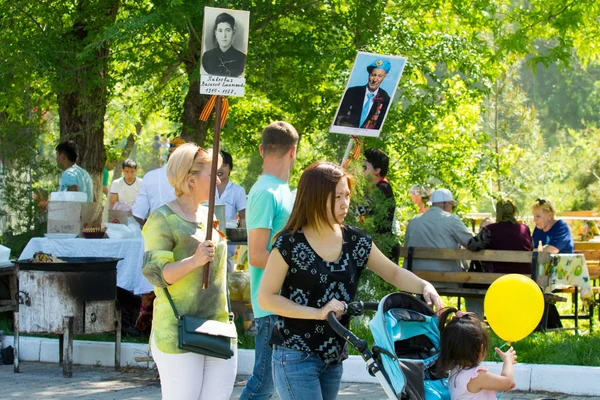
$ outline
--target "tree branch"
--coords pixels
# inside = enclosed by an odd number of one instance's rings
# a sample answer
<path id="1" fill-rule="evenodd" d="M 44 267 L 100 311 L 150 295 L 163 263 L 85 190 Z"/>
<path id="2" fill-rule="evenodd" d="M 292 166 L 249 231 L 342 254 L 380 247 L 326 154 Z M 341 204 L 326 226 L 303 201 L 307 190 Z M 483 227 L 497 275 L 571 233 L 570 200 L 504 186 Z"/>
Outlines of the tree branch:
<path id="1" fill-rule="evenodd" d="M 531 29 L 534 26 L 542 23 L 546 23 L 550 21 L 552 19 L 567 11 L 570 8 L 578 1 L 576 0 L 572 0 L 571 2 L 567 4 L 559 11 L 554 14 L 550 13 L 545 17 L 540 19 L 540 20 L 533 22 L 527 26 L 523 28 L 520 29 L 520 31 L 527 30 Z"/>
<path id="2" fill-rule="evenodd" d="M 322 3 L 319 1 L 313 1 L 305 4 L 299 5 L 294 1 L 293 1 L 279 11 L 279 13 L 271 15 L 264 20 L 263 21 L 258 27 L 253 30 L 255 31 L 259 31 L 266 27 L 271 21 L 279 17 L 280 17 L 287 11 L 294 9 L 294 6 L 301 7 L 308 7 L 312 6 L 317 3 Z"/>

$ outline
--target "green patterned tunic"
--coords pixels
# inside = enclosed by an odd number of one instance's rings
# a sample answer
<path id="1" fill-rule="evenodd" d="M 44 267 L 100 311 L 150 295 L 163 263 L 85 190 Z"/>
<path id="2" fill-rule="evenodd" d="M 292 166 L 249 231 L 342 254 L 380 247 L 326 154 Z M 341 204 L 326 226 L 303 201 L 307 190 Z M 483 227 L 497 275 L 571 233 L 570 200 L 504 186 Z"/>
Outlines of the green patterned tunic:
<path id="1" fill-rule="evenodd" d="M 199 267 L 171 285 L 165 283 L 162 272 L 165 265 L 191 256 L 195 253 L 197 246 L 205 240 L 205 223 L 195 223 L 184 220 L 173 211 L 167 204 L 152 212 L 143 228 L 145 248 L 144 262 L 142 271 L 144 275 L 155 287 L 156 298 L 154 304 L 152 333 L 157 347 L 163 352 L 171 354 L 186 353 L 177 348 L 178 340 L 177 322 L 163 288 L 168 288 L 180 316 L 186 314 L 222 322 L 228 322 L 226 274 L 227 251 L 226 240 L 221 237 L 217 231 L 213 230 L 213 240 L 216 244 L 215 257 L 209 280 L 209 288 L 205 290 L 201 289 L 203 268 Z M 202 207 L 206 216 L 208 208 Z M 202 220 L 207 220 L 203 215 Z"/>

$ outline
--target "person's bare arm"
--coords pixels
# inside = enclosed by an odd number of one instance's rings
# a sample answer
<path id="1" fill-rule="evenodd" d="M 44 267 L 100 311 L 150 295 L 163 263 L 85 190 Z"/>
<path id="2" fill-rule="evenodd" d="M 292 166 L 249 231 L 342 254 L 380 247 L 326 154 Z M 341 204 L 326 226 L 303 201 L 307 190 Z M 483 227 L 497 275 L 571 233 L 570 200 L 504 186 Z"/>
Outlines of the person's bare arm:
<path id="1" fill-rule="evenodd" d="M 503 359 L 503 368 L 500 376 L 488 371 L 480 371 L 477 377 L 473 378 L 467 385 L 468 392 L 476 393 L 482 390 L 504 391 L 512 389 L 514 386 L 514 373 L 513 366 L 516 362 L 516 353 L 512 347 L 505 353 L 497 348 L 495 350 L 498 355 Z"/>
<path id="2" fill-rule="evenodd" d="M 554 246 L 550 245 L 546 245 L 542 247 L 543 252 L 548 252 L 553 254 L 557 254 L 559 253 L 559 249 Z"/>
<path id="3" fill-rule="evenodd" d="M 118 200 L 118 193 L 110 193 L 109 202 L 109 209 L 111 209 L 112 210 L 114 205 Z"/>
<path id="4" fill-rule="evenodd" d="M 267 250 L 270 233 L 270 229 L 264 228 L 258 228 L 256 229 L 250 229 L 248 237 L 248 243 L 249 263 L 254 267 L 265 269 L 269 255 L 269 251 Z"/>
<path id="5" fill-rule="evenodd" d="M 105 185 L 103 185 L 103 193 L 108 196 L 109 191 L 109 187 Z"/>

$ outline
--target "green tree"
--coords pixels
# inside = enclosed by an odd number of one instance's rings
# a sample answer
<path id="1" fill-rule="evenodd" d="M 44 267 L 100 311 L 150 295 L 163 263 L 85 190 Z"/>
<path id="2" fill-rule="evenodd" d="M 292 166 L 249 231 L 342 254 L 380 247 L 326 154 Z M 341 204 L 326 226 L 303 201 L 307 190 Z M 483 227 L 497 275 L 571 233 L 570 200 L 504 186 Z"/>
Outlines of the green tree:
<path id="1" fill-rule="evenodd" d="M 48 95 L 55 96 L 59 118 L 60 140 L 74 139 L 80 147 L 80 164 L 94 177 L 96 198 L 100 198 L 101 176 L 105 158 L 103 138 L 104 134 L 104 119 L 110 86 L 108 63 L 111 45 L 107 40 L 97 41 L 104 29 L 114 23 L 120 4 L 118 0 L 75 1 L 58 1 L 48 4 L 25 0 L 20 2 L 2 1 L 0 5 L 5 16 L 2 20 L 3 40 L 14 63 L 3 65 L 3 74 L 15 82 L 20 69 L 29 68 L 28 75 L 35 76 L 52 89 Z"/>

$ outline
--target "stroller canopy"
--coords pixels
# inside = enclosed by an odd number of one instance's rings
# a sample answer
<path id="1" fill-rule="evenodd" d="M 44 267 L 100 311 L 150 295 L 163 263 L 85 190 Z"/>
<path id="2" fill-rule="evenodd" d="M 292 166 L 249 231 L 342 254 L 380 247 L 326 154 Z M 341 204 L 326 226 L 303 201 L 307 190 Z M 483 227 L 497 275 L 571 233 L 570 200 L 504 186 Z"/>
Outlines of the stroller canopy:
<path id="1" fill-rule="evenodd" d="M 410 399 L 441 399 L 446 398 L 446 390 L 442 381 L 434 376 L 435 363 L 438 357 L 440 341 L 440 336 L 437 325 L 438 320 L 433 310 L 423 302 L 412 295 L 407 293 L 392 293 L 380 301 L 376 316 L 370 321 L 370 326 L 375 342 L 374 352 L 378 353 L 381 360 L 380 364 L 399 399 L 403 393 Z"/>

